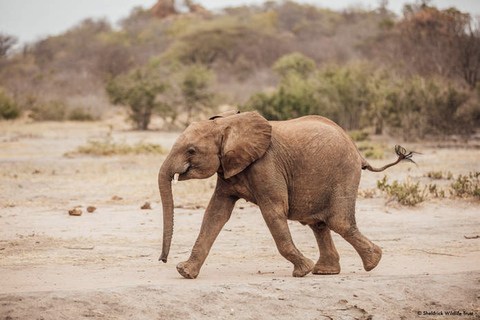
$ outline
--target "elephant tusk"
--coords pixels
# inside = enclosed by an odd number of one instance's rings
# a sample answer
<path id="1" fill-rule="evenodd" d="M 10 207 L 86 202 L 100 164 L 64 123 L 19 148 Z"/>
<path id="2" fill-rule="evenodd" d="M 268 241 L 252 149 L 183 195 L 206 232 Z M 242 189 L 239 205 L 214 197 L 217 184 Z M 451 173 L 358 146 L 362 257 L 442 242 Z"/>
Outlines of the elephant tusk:
<path id="1" fill-rule="evenodd" d="M 179 173 L 175 173 L 173 179 L 173 184 L 176 185 L 178 183 Z"/>

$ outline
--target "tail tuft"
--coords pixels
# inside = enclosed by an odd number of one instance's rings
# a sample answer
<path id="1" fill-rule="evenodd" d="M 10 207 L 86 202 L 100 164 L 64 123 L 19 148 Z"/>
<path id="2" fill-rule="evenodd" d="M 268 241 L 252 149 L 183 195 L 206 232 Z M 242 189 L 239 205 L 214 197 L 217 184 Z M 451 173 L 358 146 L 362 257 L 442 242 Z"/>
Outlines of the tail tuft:
<path id="1" fill-rule="evenodd" d="M 404 160 L 408 161 L 412 163 L 416 164 L 412 159 L 412 158 L 414 154 L 418 154 L 418 152 L 412 151 L 407 153 L 406 149 L 400 146 L 401 145 L 396 145 L 395 147 L 395 151 L 398 156 L 398 158 L 395 162 L 391 163 L 388 164 L 380 168 L 375 168 L 370 165 L 367 161 L 363 159 L 362 168 L 362 170 L 368 170 L 374 172 L 381 172 L 390 167 L 395 165 Z"/>
<path id="2" fill-rule="evenodd" d="M 408 153 L 407 153 L 406 149 L 399 145 L 396 145 L 395 147 L 395 151 L 399 158 L 400 161 L 405 160 L 413 163 L 416 164 L 415 161 L 412 160 L 413 155 L 417 153 L 417 152 L 412 151 Z"/>

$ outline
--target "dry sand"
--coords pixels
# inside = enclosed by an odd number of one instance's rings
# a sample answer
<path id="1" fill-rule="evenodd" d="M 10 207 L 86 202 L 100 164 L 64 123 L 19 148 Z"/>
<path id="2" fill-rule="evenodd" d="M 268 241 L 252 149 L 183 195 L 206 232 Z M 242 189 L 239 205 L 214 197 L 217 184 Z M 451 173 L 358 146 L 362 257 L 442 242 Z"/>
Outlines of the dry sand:
<path id="1" fill-rule="evenodd" d="M 378 193 L 371 198 L 358 198 L 357 218 L 360 231 L 383 248 L 383 257 L 378 267 L 367 274 L 355 250 L 338 235 L 333 237 L 341 257 L 342 272 L 338 275 L 326 276 L 309 275 L 301 279 L 291 277 L 292 267 L 278 252 L 257 207 L 240 200 L 231 218 L 216 241 L 197 280 L 185 280 L 176 272 L 175 265 L 187 259 L 200 227 L 203 211 L 215 184 L 214 179 L 178 183 L 174 191 L 176 204 L 182 207 L 176 209 L 174 238 L 167 265 L 157 261 L 161 248 L 162 222 L 160 200 L 156 184 L 157 173 L 164 155 L 137 155 L 106 157 L 81 156 L 65 157 L 64 153 L 86 143 L 87 139 L 101 139 L 113 128 L 112 135 L 116 141 L 158 143 L 169 149 L 178 133 L 127 131 L 121 121 L 89 123 L 49 123 L 1 122 L 0 130 L 0 319 L 353 319 L 480 319 L 480 239 L 466 239 L 480 235 L 480 206 L 478 201 L 463 199 L 431 199 L 414 207 L 402 207 L 394 203 L 386 204 L 386 197 Z M 424 184 L 432 183 L 423 175 L 429 171 L 449 170 L 456 175 L 480 170 L 480 153 L 478 149 L 440 148 L 416 145 L 423 155 L 417 157 L 418 166 L 403 163 L 385 172 L 391 180 L 409 177 Z M 292 221 L 290 226 L 296 244 L 304 254 L 314 260 L 318 259 L 318 251 L 312 231 Z M 361 184 L 361 190 L 375 189 L 376 181 L 384 175 L 364 171 Z M 82 216 L 70 216 L 67 212 L 76 206 L 83 211 Z M 395 158 L 392 153 L 387 160 L 372 161 L 376 166 Z M 139 207 L 149 201 L 153 210 L 143 210 Z M 89 205 L 98 208 L 92 213 L 86 212 Z"/>

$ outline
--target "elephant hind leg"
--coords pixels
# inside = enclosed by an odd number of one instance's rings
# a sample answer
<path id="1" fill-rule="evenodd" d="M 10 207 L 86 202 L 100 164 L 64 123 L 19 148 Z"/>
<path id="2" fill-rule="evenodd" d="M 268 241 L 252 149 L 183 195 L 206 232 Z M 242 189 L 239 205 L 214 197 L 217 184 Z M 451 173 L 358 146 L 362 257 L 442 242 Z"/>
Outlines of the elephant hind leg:
<path id="1" fill-rule="evenodd" d="M 348 242 L 353 246 L 360 256 L 362 260 L 364 268 L 368 272 L 377 266 L 382 256 L 382 251 L 380 247 L 376 245 L 361 233 L 356 225 L 354 216 L 355 208 L 354 202 L 348 209 L 344 207 L 341 211 L 335 211 L 330 217 L 327 224 L 329 228 L 339 234 Z"/>
<path id="2" fill-rule="evenodd" d="M 331 235 L 330 229 L 322 222 L 318 223 L 309 225 L 313 232 L 316 238 L 320 253 L 320 257 L 315 266 L 312 272 L 314 274 L 321 274 L 325 275 L 330 274 L 339 274 L 341 269 L 339 261 L 339 255 L 336 249 L 333 241 Z"/>

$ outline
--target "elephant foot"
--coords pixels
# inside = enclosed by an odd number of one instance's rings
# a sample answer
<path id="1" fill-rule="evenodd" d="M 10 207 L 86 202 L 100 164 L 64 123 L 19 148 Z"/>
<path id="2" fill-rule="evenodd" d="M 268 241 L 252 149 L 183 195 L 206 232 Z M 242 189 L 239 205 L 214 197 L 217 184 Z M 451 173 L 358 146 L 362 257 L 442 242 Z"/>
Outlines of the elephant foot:
<path id="1" fill-rule="evenodd" d="M 367 254 L 361 257 L 364 265 L 364 269 L 367 271 L 370 271 L 376 267 L 381 259 L 382 255 L 382 249 L 378 246 L 374 244 L 373 245 L 373 249 Z"/>
<path id="2" fill-rule="evenodd" d="M 328 261 L 324 259 L 320 259 L 317 263 L 313 269 L 312 273 L 314 274 L 321 275 L 330 275 L 339 274 L 341 270 L 341 268 L 338 260 L 336 261 Z"/>
<path id="3" fill-rule="evenodd" d="M 311 272 L 315 265 L 314 262 L 307 258 L 304 258 L 302 262 L 299 264 L 297 264 L 294 266 L 294 270 L 292 275 L 295 277 L 303 277 L 309 273 Z"/>
<path id="4" fill-rule="evenodd" d="M 188 262 L 180 262 L 176 267 L 178 272 L 185 278 L 189 279 L 193 279 L 197 278 L 198 274 L 199 274 L 199 270 L 196 270 L 196 268 L 191 268 L 193 267 L 189 266 Z"/>

